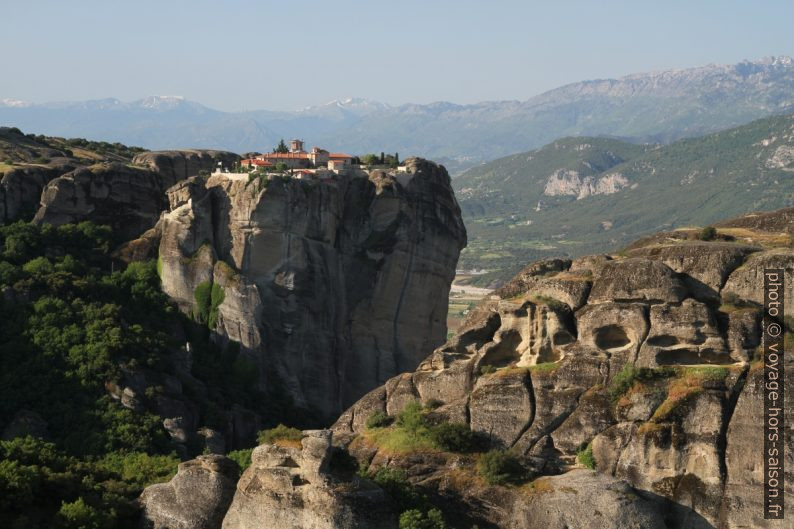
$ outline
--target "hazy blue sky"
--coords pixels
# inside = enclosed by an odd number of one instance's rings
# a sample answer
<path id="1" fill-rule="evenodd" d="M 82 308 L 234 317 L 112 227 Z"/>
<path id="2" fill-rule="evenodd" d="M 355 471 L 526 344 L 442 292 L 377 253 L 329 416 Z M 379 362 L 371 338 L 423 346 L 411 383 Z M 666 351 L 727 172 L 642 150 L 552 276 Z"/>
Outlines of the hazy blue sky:
<path id="1" fill-rule="evenodd" d="M 262 109 L 294 109 L 349 96 L 365 97 L 393 104 L 444 100 L 462 103 L 499 99 L 523 99 L 563 84 L 584 79 L 614 77 L 635 72 L 733 62 L 769 55 L 794 55 L 793 6 L 792 0 L 770 1 L 605 1 L 492 1 L 444 0 L 360 1 L 146 0 L 0 0 L 0 96 L 37 102 L 115 97 L 128 101 L 148 95 L 180 95 L 223 110 Z"/>

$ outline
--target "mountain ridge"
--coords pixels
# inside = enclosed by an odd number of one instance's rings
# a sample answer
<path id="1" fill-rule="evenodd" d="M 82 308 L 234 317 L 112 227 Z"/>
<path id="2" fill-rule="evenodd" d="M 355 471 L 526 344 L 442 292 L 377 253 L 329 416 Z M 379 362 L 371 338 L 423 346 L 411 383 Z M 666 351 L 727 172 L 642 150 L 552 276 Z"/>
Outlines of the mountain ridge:
<path id="1" fill-rule="evenodd" d="M 598 79 L 571 83 L 523 100 L 500 100 L 461 105 L 444 101 L 425 104 L 408 103 L 394 106 L 359 98 L 349 98 L 293 111 L 254 110 L 226 113 L 192 101 L 145 98 L 127 104 L 112 98 L 89 102 L 28 104 L 16 100 L 0 105 L 0 123 L 51 135 L 89 137 L 158 149 L 185 147 L 210 147 L 242 152 L 264 149 L 283 137 L 302 137 L 310 143 L 358 153 L 386 150 L 427 157 L 446 163 L 453 172 L 466 166 L 540 146 L 560 137 L 575 135 L 610 135 L 642 141 L 667 141 L 720 130 L 772 114 L 794 110 L 794 62 L 789 56 L 776 56 L 729 65 L 715 65 L 632 74 L 615 79 Z M 157 103 L 147 113 L 141 102 Z M 101 114 L 110 109 L 115 110 L 112 119 Z"/>
<path id="2" fill-rule="evenodd" d="M 682 139 L 668 145 L 636 145 L 613 139 L 581 137 L 563 138 L 536 150 L 501 158 L 468 170 L 453 181 L 470 235 L 468 248 L 462 253 L 459 268 L 499 270 L 494 276 L 480 276 L 479 282 L 508 279 L 516 270 L 515 263 L 543 257 L 575 257 L 604 247 L 617 249 L 639 236 L 656 231 L 714 222 L 723 217 L 789 206 L 794 198 L 791 173 L 794 169 L 794 114 L 760 119 L 749 124 L 696 138 Z"/>

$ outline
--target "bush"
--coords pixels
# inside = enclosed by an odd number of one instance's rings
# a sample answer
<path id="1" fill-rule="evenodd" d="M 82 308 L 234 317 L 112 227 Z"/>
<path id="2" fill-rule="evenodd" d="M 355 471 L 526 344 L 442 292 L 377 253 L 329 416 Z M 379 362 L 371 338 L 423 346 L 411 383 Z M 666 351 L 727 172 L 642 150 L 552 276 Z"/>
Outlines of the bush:
<path id="1" fill-rule="evenodd" d="M 433 508 L 426 512 L 426 513 L 418 509 L 412 509 L 404 512 L 400 515 L 399 522 L 399 529 L 449 529 L 445 521 L 443 515 L 439 509 Z"/>
<path id="2" fill-rule="evenodd" d="M 711 241 L 715 239 L 717 235 L 717 230 L 712 226 L 706 226 L 700 231 L 698 235 L 698 239 L 705 241 Z"/>
<path id="3" fill-rule="evenodd" d="M 480 457 L 477 464 L 477 468 L 479 475 L 485 479 L 490 485 L 499 485 L 519 482 L 524 478 L 525 472 L 518 460 L 511 454 L 503 450 L 491 450 Z"/>
<path id="4" fill-rule="evenodd" d="M 85 503 L 82 496 L 73 502 L 69 503 L 63 502 L 56 518 L 60 526 L 66 529 L 101 529 L 106 525 L 105 516 L 95 508 Z"/>
<path id="5" fill-rule="evenodd" d="M 433 410 L 438 408 L 444 405 L 444 402 L 438 399 L 430 399 L 424 404 L 425 408 L 429 410 Z"/>
<path id="6" fill-rule="evenodd" d="M 251 457 L 253 449 L 242 449 L 240 450 L 232 451 L 227 454 L 227 457 L 235 461 L 242 471 L 246 470 L 250 466 L 252 461 Z"/>
<path id="7" fill-rule="evenodd" d="M 389 416 L 385 413 L 381 411 L 376 411 L 369 416 L 366 421 L 365 425 L 367 429 L 386 427 L 392 424 L 393 418 Z"/>
<path id="8" fill-rule="evenodd" d="M 482 375 L 486 375 L 494 373 L 496 371 L 496 367 L 492 365 L 486 365 L 488 364 L 484 365 L 481 365 L 479 369 L 480 374 Z"/>
<path id="9" fill-rule="evenodd" d="M 411 435 L 418 436 L 423 428 L 426 428 L 427 422 L 421 404 L 417 401 L 412 401 L 407 403 L 402 411 L 397 417 L 396 422 L 397 426 L 401 428 Z"/>
<path id="10" fill-rule="evenodd" d="M 419 509 L 424 510 L 427 505 L 427 499 L 416 491 L 410 484 L 407 479 L 405 472 L 399 469 L 385 467 L 381 467 L 375 473 L 367 472 L 363 476 L 371 479 L 381 487 L 390 497 L 398 508 L 402 511 L 413 509 Z"/>
<path id="11" fill-rule="evenodd" d="M 287 444 L 299 444 L 303 437 L 303 431 L 280 424 L 273 428 L 260 431 L 258 435 L 258 442 L 261 444 L 277 444 L 280 442 L 287 442 Z"/>
<path id="12" fill-rule="evenodd" d="M 592 443 L 588 443 L 584 448 L 577 453 L 577 459 L 579 463 L 588 468 L 595 471 L 596 463 L 593 454 Z"/>
<path id="13" fill-rule="evenodd" d="M 467 452 L 473 450 L 475 442 L 474 434 L 470 429 L 468 425 L 460 423 L 444 423 L 434 426 L 430 430 L 430 436 L 435 445 L 443 450 L 453 452 Z"/>
<path id="14" fill-rule="evenodd" d="M 112 453 L 107 455 L 99 462 L 99 466 L 107 471 L 118 474 L 125 483 L 141 490 L 149 485 L 169 481 L 176 473 L 180 460 L 175 454 L 167 455 L 151 455 L 139 452 L 130 453 Z"/>

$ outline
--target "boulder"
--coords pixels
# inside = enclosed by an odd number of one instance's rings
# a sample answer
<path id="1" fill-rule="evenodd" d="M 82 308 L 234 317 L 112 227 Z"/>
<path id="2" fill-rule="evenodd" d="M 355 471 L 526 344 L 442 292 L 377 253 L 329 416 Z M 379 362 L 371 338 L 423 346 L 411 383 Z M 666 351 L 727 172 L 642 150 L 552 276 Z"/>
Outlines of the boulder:
<path id="1" fill-rule="evenodd" d="M 713 312 L 707 305 L 690 298 L 679 305 L 665 304 L 650 306 L 650 330 L 640 350 L 637 365 L 645 367 L 655 367 L 661 365 L 712 364 L 729 364 L 734 362 L 726 346 L 725 340 L 719 329 Z"/>
<path id="2" fill-rule="evenodd" d="M 87 220 L 111 226 L 115 234 L 124 239 L 136 238 L 155 225 L 162 211 L 168 207 L 165 195 L 166 184 L 160 176 L 152 172 L 118 163 L 94 165 L 88 168 L 81 168 L 53 179 L 46 186 L 41 193 L 40 206 L 34 218 L 34 223 L 59 225 Z"/>
<path id="3" fill-rule="evenodd" d="M 149 486 L 144 491 L 139 500 L 142 507 L 141 527 L 145 529 L 220 529 L 224 516 L 232 501 L 239 474 L 239 467 L 235 462 L 221 455 L 202 455 L 195 459 L 180 464 L 176 475 L 169 482 Z"/>
<path id="4" fill-rule="evenodd" d="M 636 249 L 629 252 L 630 256 L 659 260 L 678 273 L 683 274 L 684 281 L 689 290 L 700 300 L 717 300 L 721 289 L 731 272 L 741 265 L 748 256 L 760 248 L 729 243 L 718 243 L 695 243 L 653 246 Z"/>
<path id="5" fill-rule="evenodd" d="M 47 184 L 52 180 L 63 174 L 74 170 L 74 166 L 68 165 L 66 166 L 46 167 L 36 166 L 16 168 L 0 175 L 0 223 L 8 223 L 18 220 L 30 220 L 34 215 L 38 207 L 42 191 Z"/>
<path id="6" fill-rule="evenodd" d="M 526 368 L 502 372 L 489 376 L 480 378 L 471 394 L 469 406 L 470 424 L 472 431 L 480 433 L 490 439 L 494 446 L 504 448 L 512 447 L 529 425 L 534 415 L 534 407 L 531 382 Z"/>
<path id="7" fill-rule="evenodd" d="M 518 499 L 514 505 L 513 528 L 578 529 L 666 529 L 661 509 L 655 502 L 644 499 L 630 486 L 624 482 L 587 470 L 579 469 L 557 476 L 544 477 L 535 480 L 533 492 Z"/>
<path id="8" fill-rule="evenodd" d="M 687 290 L 683 283 L 669 267 L 660 261 L 638 258 L 628 258 L 606 262 L 596 275 L 588 302 L 592 303 L 617 302 L 673 303 L 682 301 L 687 295 Z"/>
<path id="9" fill-rule="evenodd" d="M 183 150 L 151 151 L 138 154 L 132 160 L 133 164 L 143 166 L 159 174 L 164 180 L 167 188 L 180 181 L 197 175 L 201 172 L 214 172 L 220 163 L 222 168 L 229 170 L 241 159 L 239 155 L 228 151 L 197 149 Z"/>
<path id="10" fill-rule="evenodd" d="M 763 305 L 763 294 L 764 278 L 763 274 L 765 269 L 783 269 L 785 281 L 783 286 L 787 315 L 794 315 L 794 251 L 790 248 L 778 248 L 756 253 L 747 258 L 744 264 L 731 273 L 723 288 L 724 293 L 729 292 L 734 293 L 743 299 Z"/>
<path id="11" fill-rule="evenodd" d="M 239 480 L 234 498 L 223 521 L 222 529 L 268 529 L 274 527 L 289 529 L 311 528 L 316 529 L 396 529 L 398 513 L 394 512 L 384 491 L 373 484 L 362 480 L 346 480 L 333 474 L 331 467 L 332 448 L 330 431 L 308 431 L 299 446 L 281 445 L 260 445 L 252 452 L 252 463 Z"/>

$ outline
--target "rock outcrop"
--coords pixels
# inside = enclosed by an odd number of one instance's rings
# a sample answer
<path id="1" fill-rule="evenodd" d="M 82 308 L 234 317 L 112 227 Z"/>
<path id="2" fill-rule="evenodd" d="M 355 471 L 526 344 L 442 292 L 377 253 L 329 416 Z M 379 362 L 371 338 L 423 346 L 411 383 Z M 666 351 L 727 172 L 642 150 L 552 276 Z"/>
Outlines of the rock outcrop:
<path id="1" fill-rule="evenodd" d="M 164 180 L 165 188 L 169 187 L 180 181 L 203 172 L 214 172 L 220 163 L 222 168 L 230 169 L 240 160 L 240 156 L 232 152 L 216 150 L 205 150 L 190 149 L 186 150 L 151 151 L 138 154 L 133 158 L 132 164 L 145 167 L 161 176 Z"/>
<path id="2" fill-rule="evenodd" d="M 28 220 L 32 218 L 38 208 L 42 191 L 50 181 L 67 172 L 74 170 L 74 166 L 69 165 L 53 167 L 32 166 L 15 169 L 7 172 L 0 177 L 0 222 L 5 223 L 20 220 Z"/>
<path id="3" fill-rule="evenodd" d="M 233 461 L 221 455 L 203 455 L 194 460 L 188 461 L 180 464 L 176 475 L 169 482 L 150 486 L 145 489 L 139 501 L 142 507 L 141 529 L 220 529 L 223 518 L 231 503 L 235 492 L 235 485 L 239 477 L 239 466 Z"/>
<path id="4" fill-rule="evenodd" d="M 508 448 L 526 458 L 536 476 L 562 474 L 533 481 L 533 490 L 551 489 L 555 492 L 518 498 L 504 491 L 497 496 L 466 490 L 474 482 L 451 477 L 467 464 L 437 457 L 434 462 L 403 457 L 401 462 L 420 487 L 433 481 L 426 476 L 438 474 L 445 498 L 455 498 L 455 509 L 468 510 L 500 527 L 522 527 L 524 514 L 540 527 L 594 527 L 605 517 L 604 527 L 735 528 L 781 526 L 762 519 L 762 447 L 763 367 L 758 360 L 764 266 L 787 270 L 786 297 L 792 299 L 790 276 L 794 276 L 794 251 L 789 245 L 794 223 L 788 209 L 736 226 L 724 222 L 713 242 L 684 240 L 677 234 L 654 236 L 632 246 L 625 255 L 541 261 L 530 266 L 471 312 L 458 335 L 434 351 L 413 373 L 402 374 L 366 395 L 341 416 L 333 428 L 356 455 L 373 464 L 395 465 L 398 458 L 364 442 L 367 418 L 378 412 L 394 416 L 411 400 L 433 405 L 434 420 L 464 423 L 493 447 Z M 794 494 L 794 440 L 789 429 L 785 435 L 787 493 Z M 578 452 L 590 445 L 598 474 L 571 469 Z M 643 498 L 653 504 L 626 511 L 620 494 Z M 593 493 L 573 494 L 562 483 L 582 480 Z M 786 354 L 786 384 L 792 384 L 794 360 Z M 794 410 L 788 394 L 784 413 L 788 424 L 794 423 Z M 794 315 L 794 304 L 788 303 L 786 316 Z"/>
<path id="5" fill-rule="evenodd" d="M 446 170 L 422 159 L 408 159 L 405 172 L 353 171 L 347 175 L 319 180 L 278 179 L 262 181 L 254 178 L 218 175 L 184 180 L 167 191 L 171 210 L 158 222 L 163 289 L 187 312 L 201 311 L 196 302 L 196 288 L 212 288 L 215 301 L 204 316 L 217 335 L 241 343 L 243 355 L 257 366 L 263 385 L 273 376 L 282 381 L 297 404 L 309 408 L 330 419 L 369 390 L 398 373 L 414 369 L 427 352 L 445 340 L 448 292 L 459 253 L 467 238 Z"/>
<path id="6" fill-rule="evenodd" d="M 192 150 L 147 152 L 136 155 L 132 165 L 117 163 L 105 163 L 81 168 L 50 178 L 40 191 L 40 205 L 33 221 L 39 223 L 61 224 L 91 219 L 94 223 L 110 225 L 121 240 L 135 239 L 154 226 L 163 211 L 168 209 L 166 190 L 178 182 L 206 171 L 216 170 L 218 162 L 227 167 L 240 160 L 238 155 L 223 151 Z M 23 206 L 29 202 L 25 197 L 34 193 L 38 179 L 27 177 L 25 187 L 13 186 L 22 197 L 14 202 Z M 10 172 L 9 181 L 13 183 L 15 174 Z"/>
<path id="7" fill-rule="evenodd" d="M 267 444 L 255 448 L 252 454 L 252 463 L 239 480 L 234 498 L 223 521 L 222 529 L 262 529 L 276 527 L 287 529 L 397 529 L 397 514 L 392 509 L 389 498 L 384 491 L 372 483 L 354 477 L 342 478 L 331 471 L 333 452 L 330 430 L 307 431 L 298 446 Z"/>
<path id="8" fill-rule="evenodd" d="M 53 179 L 46 185 L 41 194 L 40 205 L 33 222 L 58 225 L 92 219 L 94 223 L 110 225 L 118 236 L 124 240 L 135 238 L 155 225 L 162 211 L 167 208 L 166 183 L 159 175 L 150 171 L 122 164 L 114 163 L 81 168 Z"/>

